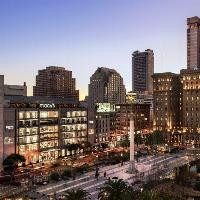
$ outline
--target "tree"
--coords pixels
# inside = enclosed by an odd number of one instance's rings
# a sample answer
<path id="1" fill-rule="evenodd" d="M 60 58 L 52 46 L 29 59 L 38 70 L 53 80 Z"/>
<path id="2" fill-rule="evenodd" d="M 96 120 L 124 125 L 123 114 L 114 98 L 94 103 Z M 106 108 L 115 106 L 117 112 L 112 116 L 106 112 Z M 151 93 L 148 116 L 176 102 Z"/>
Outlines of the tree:
<path id="1" fill-rule="evenodd" d="M 80 145 L 80 148 L 83 149 L 83 152 L 90 152 L 92 150 L 92 146 L 90 142 L 88 141 L 84 142 L 83 141 Z"/>
<path id="2" fill-rule="evenodd" d="M 72 176 L 72 172 L 71 169 L 65 169 L 62 174 L 63 177 L 67 177 L 67 178 Z"/>
<path id="3" fill-rule="evenodd" d="M 76 189 L 74 189 L 67 191 L 65 195 L 63 196 L 65 196 L 65 200 L 89 200 L 90 198 L 90 194 L 85 190 L 79 188 L 75 190 Z"/>
<path id="4" fill-rule="evenodd" d="M 60 177 L 59 173 L 57 172 L 52 172 L 50 175 L 50 179 L 54 181 L 59 181 Z"/>
<path id="5" fill-rule="evenodd" d="M 76 151 L 80 148 L 80 144 L 72 143 L 71 145 L 70 143 L 66 145 L 68 146 L 65 148 L 69 149 L 67 150 L 70 151 L 70 155 L 72 155 L 72 150 L 73 152 L 74 150 L 76 155 Z"/>
<path id="6" fill-rule="evenodd" d="M 139 200 L 160 200 L 162 199 L 158 198 L 158 196 L 154 193 L 150 191 L 144 191 L 140 193 L 139 194 L 137 198 Z"/>
<path id="7" fill-rule="evenodd" d="M 17 154 L 12 154 L 8 156 L 3 162 L 4 171 L 11 172 L 12 172 L 17 168 L 19 163 L 24 163 L 26 160 L 24 156 Z"/>
<path id="8" fill-rule="evenodd" d="M 106 143 L 101 143 L 101 147 L 104 151 L 107 147 L 108 149 L 108 144 Z"/>
<path id="9" fill-rule="evenodd" d="M 170 195 L 166 193 L 157 193 L 150 191 L 144 191 L 140 193 L 139 193 L 137 198 L 135 199 L 140 200 L 182 200 L 182 198 Z"/>
<path id="10" fill-rule="evenodd" d="M 100 191 L 98 195 L 99 200 L 133 200 L 134 198 L 134 193 L 132 187 L 128 186 L 126 182 L 125 182 L 121 179 L 117 180 L 110 180 L 106 182 L 102 188 L 100 188 Z"/>
<path id="11" fill-rule="evenodd" d="M 159 131 L 155 131 L 153 134 L 153 136 L 155 144 L 164 144 L 165 142 L 165 138 L 163 133 Z"/>
<path id="12" fill-rule="evenodd" d="M 200 191 L 200 182 L 198 182 L 200 181 L 196 182 L 195 187 L 196 190 Z"/>
<path id="13" fill-rule="evenodd" d="M 120 142 L 120 146 L 124 148 L 126 148 L 130 146 L 130 142 L 129 137 L 127 134 Z"/>
<path id="14" fill-rule="evenodd" d="M 135 143 L 137 144 L 138 147 L 138 145 L 143 143 L 143 139 L 141 135 L 142 134 L 135 134 L 134 141 L 135 139 Z"/>
<path id="15" fill-rule="evenodd" d="M 151 134 L 148 134 L 146 137 L 146 144 L 149 145 L 153 145 L 164 144 L 165 142 L 165 138 L 163 133 L 159 131 L 156 131 Z"/>

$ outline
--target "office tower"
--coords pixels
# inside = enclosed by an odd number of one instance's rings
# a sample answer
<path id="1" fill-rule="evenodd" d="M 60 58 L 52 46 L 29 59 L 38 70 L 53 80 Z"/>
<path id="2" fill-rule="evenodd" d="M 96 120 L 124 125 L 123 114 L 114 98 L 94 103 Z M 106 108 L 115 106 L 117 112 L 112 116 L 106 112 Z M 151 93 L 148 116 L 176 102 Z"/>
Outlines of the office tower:
<path id="1" fill-rule="evenodd" d="M 116 70 L 102 67 L 97 69 L 90 79 L 89 90 L 89 107 L 95 107 L 96 102 L 97 103 L 109 103 L 113 104 L 120 103 L 125 103 L 125 96 L 126 92 L 122 77 L 121 76 Z"/>
<path id="2" fill-rule="evenodd" d="M 152 76 L 154 72 L 154 55 L 153 50 L 148 49 L 143 52 L 137 51 L 133 52 L 132 57 L 132 88 L 133 92 L 137 92 L 142 93 L 146 91 L 148 91 L 151 95 L 153 91 L 153 85 Z"/>
<path id="3" fill-rule="evenodd" d="M 180 88 L 181 88 L 179 75 L 173 73 L 167 72 L 165 73 L 157 73 L 153 75 L 153 126 L 154 130 L 158 130 L 167 131 L 177 130 L 180 124 Z"/>
<path id="4" fill-rule="evenodd" d="M 190 69 L 195 69 L 200 68 L 200 18 L 199 18 L 196 16 L 187 19 L 187 68 Z"/>
<path id="5" fill-rule="evenodd" d="M 182 86 L 182 122 L 183 132 L 198 133 L 200 133 L 200 69 L 196 70 L 181 70 L 180 74 L 181 78 Z"/>
<path id="6" fill-rule="evenodd" d="M 57 97 L 61 98 L 70 97 L 74 98 L 79 99 L 79 92 L 76 88 L 75 78 L 72 78 L 72 71 L 67 71 L 64 67 L 60 67 L 51 66 L 46 68 L 38 71 L 38 75 L 36 77 L 36 86 L 33 87 L 33 95 L 36 96 L 42 96 Z"/>

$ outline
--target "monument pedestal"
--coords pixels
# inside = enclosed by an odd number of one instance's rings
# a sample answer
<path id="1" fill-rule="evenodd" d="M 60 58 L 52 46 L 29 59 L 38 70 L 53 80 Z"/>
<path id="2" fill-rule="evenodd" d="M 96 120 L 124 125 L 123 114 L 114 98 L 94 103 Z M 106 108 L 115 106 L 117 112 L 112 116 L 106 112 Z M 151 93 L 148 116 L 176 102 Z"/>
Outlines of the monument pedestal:
<path id="1" fill-rule="evenodd" d="M 129 165 L 128 172 L 132 174 L 132 173 L 136 173 L 137 171 L 137 170 L 135 166 L 135 162 L 133 161 L 129 161 Z"/>

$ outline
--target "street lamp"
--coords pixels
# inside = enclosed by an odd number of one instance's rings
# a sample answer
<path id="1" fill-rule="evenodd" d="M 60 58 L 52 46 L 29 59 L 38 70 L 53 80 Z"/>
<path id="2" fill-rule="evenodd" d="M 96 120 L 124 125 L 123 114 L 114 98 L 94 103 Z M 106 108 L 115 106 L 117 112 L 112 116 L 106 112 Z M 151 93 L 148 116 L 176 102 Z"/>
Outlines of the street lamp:
<path id="1" fill-rule="evenodd" d="M 98 163 L 98 155 L 96 155 L 96 166 Z"/>

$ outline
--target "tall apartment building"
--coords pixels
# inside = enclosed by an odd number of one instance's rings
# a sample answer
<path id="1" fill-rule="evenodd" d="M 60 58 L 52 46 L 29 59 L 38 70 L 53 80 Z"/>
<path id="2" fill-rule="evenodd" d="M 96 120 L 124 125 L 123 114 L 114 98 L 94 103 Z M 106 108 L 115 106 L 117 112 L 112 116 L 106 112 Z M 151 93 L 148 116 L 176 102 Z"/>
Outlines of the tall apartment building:
<path id="1" fill-rule="evenodd" d="M 187 19 L 187 68 L 190 69 L 195 69 L 200 68 L 200 18 L 199 18 L 196 16 Z"/>
<path id="2" fill-rule="evenodd" d="M 64 67 L 60 67 L 51 66 L 46 68 L 38 71 L 38 75 L 36 77 L 36 86 L 33 87 L 33 95 L 36 96 L 42 96 L 57 97 L 61 98 L 72 97 L 78 99 L 79 99 L 79 92 L 76 88 L 76 83 L 75 78 L 72 77 L 72 71 L 67 71 Z"/>
<path id="3" fill-rule="evenodd" d="M 142 93 L 146 91 L 148 91 L 151 95 L 153 91 L 153 83 L 152 76 L 154 72 L 154 55 L 153 50 L 148 49 L 143 52 L 137 51 L 133 52 L 132 57 L 132 91 L 134 92 L 138 92 Z"/>
<path id="4" fill-rule="evenodd" d="M 158 130 L 167 131 L 177 130 L 180 125 L 180 96 L 181 98 L 180 92 L 180 88 L 181 88 L 179 75 L 173 73 L 167 72 L 165 73 L 157 73 L 152 76 L 153 78 L 153 126 L 154 130 Z"/>
<path id="5" fill-rule="evenodd" d="M 121 76 L 116 70 L 102 67 L 97 69 L 90 79 L 89 90 L 89 106 L 94 108 L 96 103 L 109 103 L 113 104 L 120 103 L 125 103 L 125 96 L 126 92 L 122 77 Z"/>
<path id="6" fill-rule="evenodd" d="M 198 133 L 200 133 L 200 69 L 196 70 L 181 70 L 180 74 L 182 86 L 182 113 L 182 124 L 183 132 Z"/>

